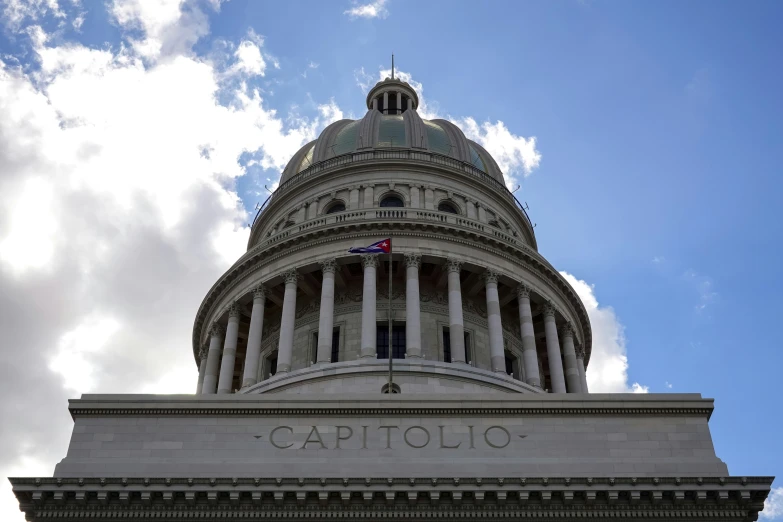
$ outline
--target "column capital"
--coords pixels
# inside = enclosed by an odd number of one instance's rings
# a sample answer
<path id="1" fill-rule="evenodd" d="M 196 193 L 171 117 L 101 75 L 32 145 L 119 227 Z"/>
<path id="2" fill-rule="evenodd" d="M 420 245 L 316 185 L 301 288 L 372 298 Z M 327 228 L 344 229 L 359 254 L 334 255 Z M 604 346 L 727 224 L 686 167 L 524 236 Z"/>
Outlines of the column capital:
<path id="1" fill-rule="evenodd" d="M 224 330 L 222 326 L 215 322 L 210 328 L 210 335 L 213 337 L 219 337 L 223 335 L 224 334 Z"/>
<path id="2" fill-rule="evenodd" d="M 461 269 L 462 262 L 454 258 L 448 258 L 444 264 L 444 265 L 449 272 L 455 272 L 459 273 Z"/>
<path id="3" fill-rule="evenodd" d="M 283 274 L 283 277 L 286 285 L 287 284 L 292 283 L 296 284 L 298 282 L 299 276 L 298 272 L 294 269 L 290 269 Z"/>
<path id="4" fill-rule="evenodd" d="M 523 283 L 520 283 L 517 287 L 516 292 L 517 290 L 517 296 L 520 298 L 530 298 L 531 290 L 532 289 Z"/>
<path id="5" fill-rule="evenodd" d="M 417 270 L 420 269 L 421 263 L 421 255 L 414 253 L 405 253 L 406 268 L 415 267 Z"/>
<path id="6" fill-rule="evenodd" d="M 240 309 L 237 303 L 233 302 L 228 306 L 227 310 L 229 318 L 238 318 L 240 315 Z"/>
<path id="7" fill-rule="evenodd" d="M 201 346 L 198 353 L 199 361 L 200 362 L 206 358 L 208 353 L 208 346 Z"/>
<path id="8" fill-rule="evenodd" d="M 580 346 L 575 347 L 575 351 L 577 359 L 584 359 L 585 355 L 584 349 Z"/>
<path id="9" fill-rule="evenodd" d="M 573 325 L 569 322 L 567 322 L 559 327 L 559 334 L 561 338 L 570 337 L 573 339 L 574 335 L 574 330 Z"/>
<path id="10" fill-rule="evenodd" d="M 262 299 L 266 297 L 266 289 L 264 285 L 262 284 L 258 284 L 257 286 L 252 289 L 253 297 L 254 299 L 258 298 L 262 298 Z"/>
<path id="11" fill-rule="evenodd" d="M 496 284 L 498 283 L 499 274 L 491 269 L 487 269 L 482 275 L 486 285 L 491 283 Z"/>
<path id="12" fill-rule="evenodd" d="M 540 308 L 542 313 L 545 317 L 550 317 L 554 318 L 555 316 L 556 309 L 552 303 L 548 301 L 548 302 L 544 303 Z"/>
<path id="13" fill-rule="evenodd" d="M 379 262 L 378 258 L 378 254 L 363 254 L 361 257 L 363 268 L 377 268 Z"/>
<path id="14" fill-rule="evenodd" d="M 330 258 L 321 261 L 320 263 L 321 269 L 323 273 L 335 273 L 336 269 L 336 258 Z"/>

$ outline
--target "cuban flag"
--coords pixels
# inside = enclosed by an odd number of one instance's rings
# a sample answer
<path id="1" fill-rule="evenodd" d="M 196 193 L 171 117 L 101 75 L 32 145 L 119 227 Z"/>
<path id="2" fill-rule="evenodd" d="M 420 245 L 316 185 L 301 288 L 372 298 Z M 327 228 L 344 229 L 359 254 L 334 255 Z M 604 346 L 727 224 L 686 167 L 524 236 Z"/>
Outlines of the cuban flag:
<path id="1" fill-rule="evenodd" d="M 391 249 L 391 240 L 392 239 L 388 238 L 372 244 L 366 247 L 355 247 L 349 249 L 349 253 L 362 254 L 376 254 L 389 253 Z"/>

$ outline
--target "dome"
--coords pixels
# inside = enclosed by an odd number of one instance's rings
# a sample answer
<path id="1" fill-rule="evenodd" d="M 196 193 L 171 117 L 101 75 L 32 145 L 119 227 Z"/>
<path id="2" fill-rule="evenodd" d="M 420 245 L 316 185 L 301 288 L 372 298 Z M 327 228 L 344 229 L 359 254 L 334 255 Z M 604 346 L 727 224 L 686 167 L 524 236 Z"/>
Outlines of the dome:
<path id="1" fill-rule="evenodd" d="M 373 149 L 406 149 L 446 156 L 469 164 L 504 184 L 504 176 L 494 159 L 479 144 L 466 138 L 461 129 L 451 122 L 442 119 L 424 120 L 417 114 L 418 96 L 408 83 L 394 79 L 386 79 L 375 86 L 367 96 L 368 112 L 359 120 L 344 119 L 333 123 L 324 129 L 318 138 L 302 147 L 292 158 L 281 175 L 281 184 L 312 165 L 343 155 Z"/>

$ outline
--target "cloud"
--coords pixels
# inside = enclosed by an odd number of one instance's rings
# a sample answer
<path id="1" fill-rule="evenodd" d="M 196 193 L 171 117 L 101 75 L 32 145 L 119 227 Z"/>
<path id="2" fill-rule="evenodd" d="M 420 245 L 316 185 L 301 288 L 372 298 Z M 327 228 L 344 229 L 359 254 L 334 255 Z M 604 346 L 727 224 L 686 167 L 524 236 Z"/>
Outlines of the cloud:
<path id="1" fill-rule="evenodd" d="M 343 12 L 352 19 L 361 18 L 371 19 L 374 18 L 386 18 L 389 14 L 387 7 L 386 9 L 387 0 L 374 0 L 376 1 L 366 4 L 359 4 Z"/>
<path id="2" fill-rule="evenodd" d="M 5 0 L 2 12 L 4 23 L 11 29 L 17 30 L 25 21 L 36 21 L 47 15 L 51 15 L 57 18 L 64 18 L 66 15 L 59 5 L 58 0 Z"/>
<path id="3" fill-rule="evenodd" d="M 667 381 L 665 382 L 665 386 L 667 389 L 671 389 L 673 388 L 673 384 L 672 384 Z"/>
<path id="4" fill-rule="evenodd" d="M 765 501 L 763 511 L 759 513 L 759 518 L 772 520 L 780 518 L 783 518 L 783 487 L 776 488 L 773 488 Z"/>
<path id="5" fill-rule="evenodd" d="M 293 153 L 342 112 L 333 100 L 313 108 L 313 114 L 282 115 L 270 108 L 260 92 L 244 83 L 226 81 L 228 70 L 244 59 L 235 55 L 222 65 L 198 56 L 186 44 L 209 29 L 200 25 L 194 30 L 192 8 L 175 3 L 154 7 L 149 2 L 115 2 L 109 6 L 128 43 L 117 48 L 94 48 L 48 36 L 39 26 L 22 27 L 17 34 L 31 36 L 24 67 L 0 60 L 0 305 L 0 330 L 5 336 L 0 351 L 0 418 L 11 420 L 0 427 L 0 475 L 48 475 L 65 453 L 72 425 L 66 400 L 85 392 L 193 392 L 197 371 L 190 345 L 192 322 L 196 307 L 215 280 L 246 248 L 248 216 L 235 190 L 236 179 L 250 175 L 239 159 L 250 155 L 258 167 L 279 173 Z M 0 520 L 23 519 L 6 483 L 0 488 Z"/>
<path id="6" fill-rule="evenodd" d="M 162 56 L 173 56 L 189 53 L 193 45 L 202 37 L 207 35 L 209 30 L 207 17 L 198 7 L 183 0 L 163 0 L 152 2 L 144 0 L 113 0 L 110 6 L 110 14 L 121 29 L 140 33 L 140 37 L 128 38 L 135 51 L 143 58 L 154 61 Z M 219 7 L 219 3 L 211 3 L 213 9 Z"/>
<path id="7" fill-rule="evenodd" d="M 508 186 L 513 189 L 516 185 L 518 174 L 527 177 L 540 165 L 542 157 L 537 148 L 537 140 L 535 136 L 527 138 L 512 133 L 502 121 L 477 123 L 475 119 L 469 116 L 457 117 L 442 114 L 437 103 L 433 103 L 425 97 L 423 84 L 413 79 L 411 73 L 395 70 L 395 77 L 410 84 L 419 95 L 419 106 L 416 110 L 423 119 L 435 119 L 444 118 L 456 124 L 465 134 L 467 138 L 480 144 L 491 154 L 504 174 Z M 362 68 L 354 71 L 356 83 L 366 93 L 375 83 L 391 76 L 391 69 L 381 68 L 377 76 L 368 73 Z"/>
<path id="8" fill-rule="evenodd" d="M 655 264 L 661 264 L 665 262 L 666 261 L 665 257 L 661 256 L 655 256 L 654 258 L 653 256 L 652 263 Z"/>
<path id="9" fill-rule="evenodd" d="M 601 392 L 606 393 L 648 393 L 649 388 L 638 383 L 628 384 L 628 362 L 624 329 L 611 306 L 600 306 L 594 293 L 594 287 L 566 272 L 559 272 L 568 282 L 580 297 L 587 311 L 592 329 L 592 352 L 587 371 L 588 388 L 591 393 Z"/>

